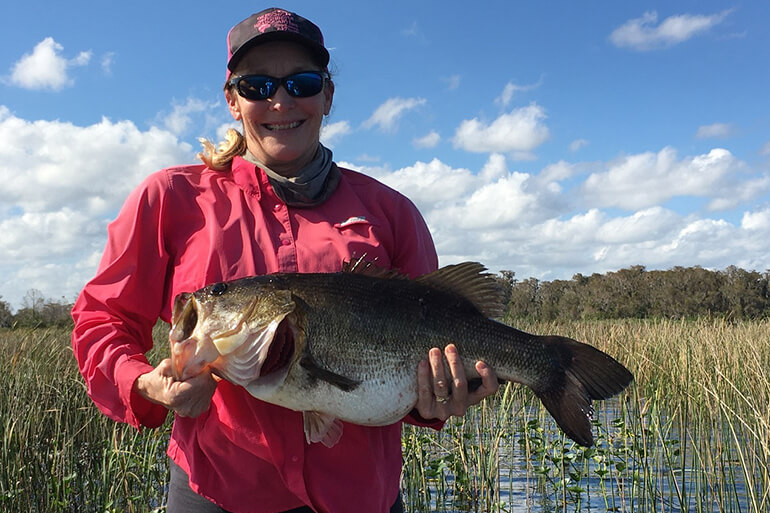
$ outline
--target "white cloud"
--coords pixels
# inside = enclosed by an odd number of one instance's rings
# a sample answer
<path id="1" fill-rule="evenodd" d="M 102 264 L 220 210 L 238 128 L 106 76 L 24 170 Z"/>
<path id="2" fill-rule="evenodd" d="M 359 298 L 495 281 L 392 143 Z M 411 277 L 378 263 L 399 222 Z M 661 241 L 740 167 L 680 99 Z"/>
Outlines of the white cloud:
<path id="1" fill-rule="evenodd" d="M 671 16 L 665 19 L 660 24 L 655 25 L 658 19 L 658 14 L 654 11 L 644 13 L 642 17 L 629 20 L 611 33 L 610 40 L 616 46 L 629 48 L 640 51 L 669 47 L 686 41 L 697 35 L 707 31 L 724 20 L 731 11 L 727 10 L 713 15 L 692 15 L 688 14 Z"/>
<path id="2" fill-rule="evenodd" d="M 770 141 L 768 141 L 760 148 L 759 153 L 762 155 L 770 155 Z"/>
<path id="3" fill-rule="evenodd" d="M 147 174 L 168 165 L 192 161 L 193 152 L 189 145 L 181 142 L 169 132 L 153 128 L 143 132 L 130 121 L 113 122 L 105 118 L 93 125 L 82 126 L 56 121 L 29 121 L 13 116 L 6 107 L 0 106 L 0 163 L 0 184 L 0 204 L 16 206 L 23 213 L 56 212 L 67 206 L 78 205 L 78 211 L 91 215 L 101 216 L 118 208 L 129 191 Z"/>
<path id="4" fill-rule="evenodd" d="M 112 219 L 130 191 L 147 175 L 166 166 L 193 162 L 193 149 L 168 132 L 154 128 L 142 131 L 129 121 L 114 122 L 104 119 L 94 125 L 82 126 L 56 121 L 29 121 L 13 116 L 6 107 L 0 106 L 0 181 L 4 185 L 0 190 L 0 268 L 4 277 L 2 296 L 16 306 L 28 288 L 38 288 L 48 297 L 66 296 L 69 300 L 94 272 L 93 255 L 102 251 L 106 237 L 105 224 Z"/>
<path id="5" fill-rule="evenodd" d="M 675 149 L 668 147 L 657 153 L 650 152 L 628 156 L 609 164 L 606 170 L 592 173 L 582 186 L 582 192 L 589 203 L 602 207 L 618 207 L 631 210 L 662 204 L 676 196 L 706 197 L 734 190 L 734 184 L 730 181 L 731 175 L 743 166 L 728 150 L 718 148 L 712 150 L 707 154 L 699 155 L 678 160 Z"/>
<path id="6" fill-rule="evenodd" d="M 732 125 L 724 123 L 716 123 L 709 125 L 703 125 L 699 127 L 696 134 L 696 138 L 702 139 L 707 138 L 725 138 L 731 135 L 733 131 Z"/>
<path id="7" fill-rule="evenodd" d="M 407 112 L 425 104 L 427 99 L 421 98 L 403 98 L 398 97 L 391 98 L 386 101 L 377 108 L 370 118 L 363 123 L 363 128 L 370 128 L 377 126 L 381 130 L 387 132 L 395 131 L 399 119 Z"/>
<path id="8" fill-rule="evenodd" d="M 699 196 L 704 204 L 745 204 L 770 189 L 770 177 L 751 169 L 725 149 L 717 148 L 700 155 L 681 157 L 672 148 L 626 156 L 610 162 L 554 162 L 530 173 L 513 169 L 509 154 L 493 151 L 482 165 L 472 170 L 435 159 L 395 169 L 338 162 L 341 166 L 358 169 L 403 192 L 417 204 L 429 224 L 443 264 L 467 260 L 479 260 L 493 270 L 512 269 L 520 279 L 533 276 L 543 279 L 568 278 L 575 273 L 604 272 L 638 264 L 653 268 L 694 265 L 721 268 L 731 265 L 762 270 L 770 267 L 770 207 L 745 207 L 741 221 L 734 222 L 701 212 L 681 213 L 666 205 L 672 195 Z M 0 210 L 0 273 L 4 277 L 0 295 L 17 307 L 27 289 L 38 288 L 46 297 L 72 297 L 93 273 L 105 242 L 105 224 L 112 218 L 130 190 L 147 174 L 166 165 L 191 162 L 193 150 L 165 129 L 139 130 L 132 122 L 103 120 L 88 127 L 53 121 L 29 121 L 13 116 L 7 108 L 0 107 Z M 628 209 L 621 216 L 611 208 Z M 335 130 L 346 131 L 342 123 Z"/>
<path id="9" fill-rule="evenodd" d="M 505 86 L 500 96 L 495 99 L 495 103 L 504 107 L 508 106 L 516 93 L 529 91 L 538 87 L 542 84 L 542 77 L 537 83 L 528 85 L 518 85 L 512 82 L 508 82 Z"/>
<path id="10" fill-rule="evenodd" d="M 570 143 L 569 148 L 570 152 L 575 152 L 589 144 L 589 141 L 585 139 L 576 139 Z"/>
<path id="11" fill-rule="evenodd" d="M 101 61 L 101 68 L 105 75 L 111 75 L 112 71 L 112 67 L 114 62 L 115 54 L 114 52 L 108 52 L 102 56 Z"/>
<path id="12" fill-rule="evenodd" d="M 164 129 L 178 136 L 180 136 L 188 132 L 189 128 L 197 121 L 196 116 L 210 112 L 219 105 L 215 102 L 207 102 L 196 98 L 190 97 L 183 103 L 174 102 L 170 113 L 161 116 L 161 124 Z"/>
<path id="13" fill-rule="evenodd" d="M 340 121 L 323 125 L 321 130 L 320 139 L 323 144 L 332 149 L 339 139 L 340 139 L 351 132 L 350 122 L 346 121 Z"/>
<path id="14" fill-rule="evenodd" d="M 548 139 L 550 135 L 549 129 L 543 122 L 546 116 L 543 108 L 536 104 L 532 104 L 527 107 L 516 109 L 508 113 L 503 114 L 489 124 L 485 124 L 477 118 L 463 121 L 457 129 L 453 140 L 454 146 L 471 152 L 486 153 L 494 152 L 511 154 L 515 159 L 533 159 L 532 151 Z"/>
<path id="15" fill-rule="evenodd" d="M 13 66 L 10 79 L 12 84 L 28 89 L 40 90 L 47 89 L 57 91 L 75 82 L 68 76 L 68 70 L 74 66 L 85 66 L 91 59 L 91 51 L 80 52 L 75 58 L 68 60 L 60 55 L 64 48 L 52 38 L 48 37 L 35 46 L 32 52 L 23 56 Z"/>
<path id="16" fill-rule="evenodd" d="M 432 130 L 429 133 L 422 137 L 413 139 L 412 143 L 415 147 L 420 148 L 433 148 L 437 146 L 441 139 L 440 135 L 436 131 Z"/>
<path id="17" fill-rule="evenodd" d="M 461 80 L 461 76 L 456 74 L 442 79 L 443 81 L 447 83 L 448 90 L 455 90 L 459 88 Z"/>

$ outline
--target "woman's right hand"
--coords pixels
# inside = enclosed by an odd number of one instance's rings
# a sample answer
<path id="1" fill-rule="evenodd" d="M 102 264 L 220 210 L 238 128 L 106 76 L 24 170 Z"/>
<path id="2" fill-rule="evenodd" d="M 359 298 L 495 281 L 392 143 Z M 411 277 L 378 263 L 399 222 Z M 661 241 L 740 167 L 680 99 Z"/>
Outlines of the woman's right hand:
<path id="1" fill-rule="evenodd" d="M 157 367 L 150 372 L 139 376 L 134 385 L 134 390 L 141 396 L 154 403 L 160 404 L 184 417 L 196 417 L 208 410 L 213 395 L 219 378 L 207 370 L 198 375 L 183 381 L 177 381 L 173 378 L 171 360 L 165 358 Z"/>

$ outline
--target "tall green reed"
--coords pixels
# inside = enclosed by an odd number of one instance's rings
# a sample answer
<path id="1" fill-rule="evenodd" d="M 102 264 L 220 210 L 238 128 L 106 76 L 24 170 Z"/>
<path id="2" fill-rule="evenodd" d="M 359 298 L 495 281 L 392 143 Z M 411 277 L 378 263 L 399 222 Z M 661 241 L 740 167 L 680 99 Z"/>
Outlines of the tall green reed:
<path id="1" fill-rule="evenodd" d="M 532 332 L 561 334 L 589 342 L 613 355 L 633 371 L 637 380 L 620 398 L 595 405 L 596 446 L 583 449 L 563 437 L 535 397 L 524 387 L 510 384 L 460 419 L 451 419 L 441 432 L 407 426 L 404 431 L 403 493 L 409 511 L 572 511 L 667 512 L 674 511 L 759 513 L 770 510 L 770 348 L 767 321 L 735 322 L 713 319 L 687 321 L 592 321 L 557 323 L 518 323 L 518 327 Z M 9 512 L 162 511 L 167 473 L 165 453 L 169 426 L 141 432 L 107 419 L 90 403 L 72 357 L 67 329 L 0 331 L 0 510 Z M 159 327 L 156 334 L 160 353 L 151 354 L 151 362 L 161 360 L 167 328 Z"/>
<path id="2" fill-rule="evenodd" d="M 99 412 L 87 396 L 84 383 L 77 370 L 70 346 L 68 329 L 0 330 L 0 459 L 0 511 L 11 512 L 149 511 L 161 506 L 167 469 L 163 455 L 168 435 L 168 428 L 140 433 L 131 427 L 113 422 Z"/>

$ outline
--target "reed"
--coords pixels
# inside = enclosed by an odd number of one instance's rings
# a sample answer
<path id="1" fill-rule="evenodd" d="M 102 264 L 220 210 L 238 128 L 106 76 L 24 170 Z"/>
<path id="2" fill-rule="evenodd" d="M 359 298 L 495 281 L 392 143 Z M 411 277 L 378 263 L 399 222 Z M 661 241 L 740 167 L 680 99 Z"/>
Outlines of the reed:
<path id="1" fill-rule="evenodd" d="M 668 512 L 672 511 L 761 513 L 770 509 L 770 398 L 768 321 L 733 322 L 717 319 L 702 319 L 686 321 L 658 320 L 517 323 L 517 327 L 531 332 L 560 334 L 591 343 L 615 356 L 635 373 L 635 382 L 621 397 L 595 405 L 596 446 L 583 449 L 562 436 L 534 396 L 524 387 L 510 384 L 460 419 L 451 419 L 441 432 L 405 426 L 403 440 L 404 457 L 403 494 L 409 512 L 570 511 Z M 0 512 L 163 511 L 167 467 L 164 453 L 170 426 L 140 432 L 109 420 L 90 403 L 71 353 L 66 329 L 0 330 Z M 166 329 L 157 327 L 158 352 L 149 355 L 157 363 L 166 349 Z"/>

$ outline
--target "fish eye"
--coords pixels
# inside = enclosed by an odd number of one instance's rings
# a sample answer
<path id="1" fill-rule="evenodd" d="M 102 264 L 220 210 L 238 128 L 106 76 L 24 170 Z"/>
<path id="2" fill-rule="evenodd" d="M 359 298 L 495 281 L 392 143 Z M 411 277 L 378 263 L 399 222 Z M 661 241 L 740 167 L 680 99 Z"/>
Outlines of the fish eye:
<path id="1" fill-rule="evenodd" d="M 226 283 L 222 282 L 220 282 L 213 285 L 211 291 L 212 295 L 216 296 L 220 296 L 226 292 L 228 287 Z"/>

